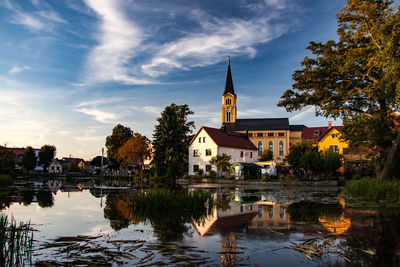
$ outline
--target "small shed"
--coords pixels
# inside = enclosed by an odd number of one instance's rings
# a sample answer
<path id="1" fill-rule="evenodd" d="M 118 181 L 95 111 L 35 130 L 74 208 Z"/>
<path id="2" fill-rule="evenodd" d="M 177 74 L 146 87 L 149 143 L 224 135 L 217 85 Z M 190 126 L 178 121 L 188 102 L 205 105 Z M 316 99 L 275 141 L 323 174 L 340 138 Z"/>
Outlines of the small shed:
<path id="1" fill-rule="evenodd" d="M 259 165 L 252 163 L 246 163 L 240 162 L 232 165 L 231 166 L 232 173 L 233 173 L 236 179 L 259 179 L 261 174 L 261 168 Z"/>

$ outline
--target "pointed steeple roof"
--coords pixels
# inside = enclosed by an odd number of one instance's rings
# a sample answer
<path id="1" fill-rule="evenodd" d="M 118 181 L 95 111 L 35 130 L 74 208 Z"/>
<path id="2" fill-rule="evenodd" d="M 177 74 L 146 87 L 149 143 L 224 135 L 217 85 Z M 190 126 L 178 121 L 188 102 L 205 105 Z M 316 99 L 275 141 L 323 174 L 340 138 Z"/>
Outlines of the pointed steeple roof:
<path id="1" fill-rule="evenodd" d="M 228 94 L 228 93 L 232 94 L 236 96 L 235 92 L 234 91 L 233 83 L 232 78 L 230 66 L 230 57 L 228 60 L 228 67 L 226 79 L 225 87 L 223 95 Z"/>

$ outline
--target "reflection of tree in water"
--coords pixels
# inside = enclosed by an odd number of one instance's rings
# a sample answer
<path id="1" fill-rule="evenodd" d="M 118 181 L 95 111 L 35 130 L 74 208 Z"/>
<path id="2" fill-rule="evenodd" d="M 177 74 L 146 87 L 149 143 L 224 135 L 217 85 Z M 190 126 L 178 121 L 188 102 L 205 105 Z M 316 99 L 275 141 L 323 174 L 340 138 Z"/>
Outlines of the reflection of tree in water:
<path id="1" fill-rule="evenodd" d="M 23 205 L 26 206 L 30 205 L 32 203 L 34 195 L 35 195 L 35 192 L 33 191 L 21 191 L 22 201 Z"/>
<path id="2" fill-rule="evenodd" d="M 38 203 L 39 206 L 43 208 L 51 207 L 54 205 L 54 201 L 53 196 L 51 191 L 38 191 L 36 194 L 37 199 Z"/>
<path id="3" fill-rule="evenodd" d="M 400 266 L 400 219 L 398 215 L 383 213 L 368 214 L 361 211 L 359 212 L 352 212 L 350 216 L 353 227 L 349 230 L 348 235 L 349 235 L 341 245 L 348 247 L 346 256 L 354 261 L 353 263 L 360 266 L 367 264 L 371 266 Z"/>
<path id="4" fill-rule="evenodd" d="M 2 210 L 9 207 L 11 203 L 11 199 L 10 197 L 11 191 L 9 190 L 4 190 L 6 191 L 0 190 L 0 210 Z"/>
<path id="5" fill-rule="evenodd" d="M 296 203 L 291 204 L 288 206 L 287 211 L 290 215 L 291 221 L 298 222 L 318 222 L 318 219 L 322 216 L 326 218 L 335 219 L 339 219 L 343 212 L 343 208 L 339 203 L 333 204 L 325 204 L 313 202 L 305 201 L 301 201 Z"/>
<path id="6" fill-rule="evenodd" d="M 134 200 L 134 196 L 126 193 L 121 193 L 116 195 L 112 194 L 108 195 L 105 203 L 104 212 L 104 217 L 110 221 L 110 226 L 115 230 L 120 230 L 129 226 L 130 223 L 136 224 L 141 221 L 137 218 L 136 218 L 131 209 L 131 204 Z"/>
<path id="7" fill-rule="evenodd" d="M 119 195 L 107 197 L 106 206 L 104 210 L 105 218 L 109 219 L 111 227 L 117 230 L 127 226 L 131 223 L 137 223 L 140 221 L 149 221 L 160 240 L 176 240 L 182 238 L 183 233 L 187 231 L 185 224 L 194 221 L 198 221 L 206 218 L 211 212 L 213 204 L 211 194 L 200 191 L 196 191 L 192 193 L 172 191 L 167 189 L 154 189 L 135 195 Z"/>

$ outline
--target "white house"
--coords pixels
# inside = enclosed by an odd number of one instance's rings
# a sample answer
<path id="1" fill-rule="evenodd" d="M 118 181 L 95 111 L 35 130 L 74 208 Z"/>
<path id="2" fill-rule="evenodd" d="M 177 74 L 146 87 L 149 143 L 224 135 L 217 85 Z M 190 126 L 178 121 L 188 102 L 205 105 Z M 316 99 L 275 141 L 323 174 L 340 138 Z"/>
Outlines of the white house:
<path id="1" fill-rule="evenodd" d="M 49 166 L 48 168 L 48 172 L 51 173 L 62 173 L 62 166 L 57 160 L 53 160 Z"/>
<path id="2" fill-rule="evenodd" d="M 206 127 L 202 126 L 190 142 L 188 149 L 189 168 L 188 171 L 189 175 L 194 175 L 199 169 L 203 169 L 205 173 L 211 171 L 209 170 L 217 171 L 216 167 L 211 165 L 209 162 L 213 156 L 224 154 L 231 156 L 230 164 L 241 162 L 252 163 L 257 161 L 257 147 L 245 136 L 241 134 L 231 132 L 221 129 Z"/>

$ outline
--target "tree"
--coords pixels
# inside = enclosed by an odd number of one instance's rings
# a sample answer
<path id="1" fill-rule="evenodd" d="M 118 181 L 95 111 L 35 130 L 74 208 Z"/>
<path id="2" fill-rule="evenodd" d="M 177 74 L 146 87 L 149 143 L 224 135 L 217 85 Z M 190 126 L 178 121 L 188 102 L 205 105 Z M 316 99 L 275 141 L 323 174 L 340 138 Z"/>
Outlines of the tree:
<path id="1" fill-rule="evenodd" d="M 342 166 L 343 162 L 343 156 L 336 152 L 330 151 L 329 150 L 321 153 L 322 168 L 325 173 L 332 177 L 336 175 L 337 170 Z"/>
<path id="2" fill-rule="evenodd" d="M 396 131 L 400 119 L 393 113 L 399 111 L 400 95 L 400 17 L 399 6 L 393 7 L 393 1 L 371 0 L 348 0 L 346 4 L 337 15 L 339 41 L 313 42 L 307 47 L 313 54 L 314 58 L 305 57 L 302 63 L 302 69 L 295 71 L 292 77 L 294 81 L 293 90 L 287 90 L 282 96 L 278 106 L 283 106 L 288 111 L 300 110 L 307 106 L 316 106 L 316 115 L 343 119 L 344 127 L 343 136 L 352 143 L 368 145 L 375 153 L 375 158 L 385 163 L 379 175 L 380 180 L 390 180 L 394 170 L 399 161 L 400 155 L 400 131 Z"/>
<path id="3" fill-rule="evenodd" d="M 54 159 L 56 152 L 56 147 L 53 145 L 45 145 L 40 148 L 38 156 L 39 156 L 39 164 L 43 166 L 44 171 L 47 172 L 47 170 L 50 164 Z"/>
<path id="4" fill-rule="evenodd" d="M 158 123 L 155 128 L 153 136 L 154 159 L 158 175 L 163 176 L 167 175 L 175 177 L 183 175 L 187 169 L 187 145 L 189 142 L 189 134 L 191 134 L 194 127 L 194 121 L 187 121 L 187 116 L 194 113 L 189 109 L 188 105 L 180 105 L 172 104 L 167 106 L 161 114 L 161 117 L 157 119 Z"/>
<path id="5" fill-rule="evenodd" d="M 120 124 L 119 124 L 113 128 L 112 133 L 111 135 L 106 137 L 106 141 L 107 155 L 110 162 L 113 168 L 117 169 L 119 168 L 118 155 L 117 157 L 118 149 L 127 141 L 133 136 L 133 131 L 128 127 L 126 127 Z"/>
<path id="6" fill-rule="evenodd" d="M 317 147 L 313 148 L 312 144 L 307 141 L 303 140 L 301 141 L 296 143 L 290 146 L 288 156 L 287 154 L 286 159 L 295 171 L 298 171 L 304 169 L 304 167 L 302 163 L 302 158 L 304 153 L 309 150 L 318 150 L 318 148 Z"/>
<path id="7" fill-rule="evenodd" d="M 269 161 L 273 159 L 273 152 L 271 150 L 267 149 L 268 150 L 263 151 L 262 155 L 259 156 L 259 160 L 262 161 Z"/>
<path id="8" fill-rule="evenodd" d="M 210 163 L 212 165 L 216 167 L 218 171 L 218 177 L 220 177 L 221 173 L 224 171 L 228 171 L 231 165 L 229 161 L 231 160 L 231 156 L 228 155 L 224 153 L 220 154 L 222 155 L 217 155 L 211 158 Z"/>
<path id="9" fill-rule="evenodd" d="M 22 160 L 22 164 L 26 171 L 29 173 L 29 171 L 34 169 L 36 167 L 37 163 L 37 157 L 36 157 L 34 149 L 30 146 L 28 146 L 24 151 Z"/>
<path id="10" fill-rule="evenodd" d="M 6 148 L 7 147 L 0 146 L 0 174 L 9 174 L 13 172 L 15 161 L 15 157 L 14 153 Z"/>
<path id="11" fill-rule="evenodd" d="M 144 166 L 144 160 L 151 155 L 151 143 L 149 139 L 145 136 L 143 136 L 139 133 L 135 133 L 124 145 L 119 148 L 117 155 L 119 161 L 123 167 L 127 167 L 131 162 L 139 162 L 139 169 L 142 170 Z"/>
<path id="12" fill-rule="evenodd" d="M 90 164 L 90 165 L 98 167 L 102 167 L 101 162 L 102 157 L 100 156 L 95 156 L 97 157 L 93 158 Z M 105 157 L 103 157 L 103 166 L 104 166 L 108 165 L 109 163 L 107 158 Z"/>

